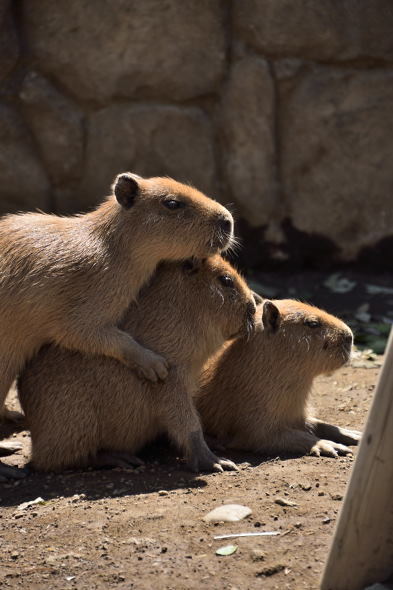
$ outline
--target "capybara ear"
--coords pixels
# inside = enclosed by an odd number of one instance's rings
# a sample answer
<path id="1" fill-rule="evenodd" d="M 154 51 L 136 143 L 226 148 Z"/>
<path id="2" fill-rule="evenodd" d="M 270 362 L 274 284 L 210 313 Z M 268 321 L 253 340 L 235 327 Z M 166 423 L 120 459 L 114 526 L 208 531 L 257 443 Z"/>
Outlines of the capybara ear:
<path id="1" fill-rule="evenodd" d="M 263 303 L 264 299 L 259 294 L 254 291 L 252 291 L 252 294 L 256 305 L 259 305 Z"/>
<path id="2" fill-rule="evenodd" d="M 135 174 L 126 172 L 120 174 L 117 176 L 113 185 L 113 191 L 116 198 L 120 205 L 126 209 L 131 208 L 139 191 L 139 187 L 138 180 L 141 178 Z"/>
<path id="3" fill-rule="evenodd" d="M 263 306 L 262 323 L 264 328 L 267 332 L 274 333 L 278 331 L 281 321 L 279 310 L 273 302 L 269 300 L 265 300 Z"/>

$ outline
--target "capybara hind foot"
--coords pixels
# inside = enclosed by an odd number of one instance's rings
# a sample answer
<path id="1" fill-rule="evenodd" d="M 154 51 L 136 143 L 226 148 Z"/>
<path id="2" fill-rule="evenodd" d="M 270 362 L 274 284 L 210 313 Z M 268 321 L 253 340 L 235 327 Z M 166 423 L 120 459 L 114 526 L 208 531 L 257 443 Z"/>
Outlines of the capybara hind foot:
<path id="1" fill-rule="evenodd" d="M 210 472 L 222 472 L 225 470 L 233 470 L 237 471 L 239 470 L 235 463 L 226 459 L 220 459 L 210 450 L 205 441 L 201 432 L 198 431 L 190 434 L 190 439 L 191 455 L 188 461 L 191 470 L 195 472 L 205 471 Z"/>
<path id="2" fill-rule="evenodd" d="M 7 456 L 16 453 L 22 449 L 22 445 L 20 442 L 16 441 L 3 441 L 1 442 L 0 443 L 0 456 Z"/>
<path id="3" fill-rule="evenodd" d="M 355 446 L 358 445 L 362 437 L 362 432 L 355 430 L 338 427 L 339 431 L 337 435 L 336 441 L 346 445 L 351 445 Z"/>
<path id="4" fill-rule="evenodd" d="M 310 451 L 310 455 L 318 456 L 328 456 L 336 458 L 340 455 L 352 454 L 352 450 L 348 447 L 342 444 L 327 440 L 320 439 L 313 446 Z"/>
<path id="5" fill-rule="evenodd" d="M 98 452 L 96 456 L 94 461 L 93 466 L 97 468 L 114 468 L 118 467 L 127 469 L 139 467 L 145 463 L 142 460 L 135 456 L 129 453 L 122 451 L 107 451 L 103 450 Z"/>
<path id="6" fill-rule="evenodd" d="M 3 482 L 9 479 L 20 479 L 26 477 L 27 473 L 23 470 L 13 466 L 10 466 L 0 462 L 0 482 Z"/>
<path id="7" fill-rule="evenodd" d="M 322 439 L 325 439 L 346 445 L 358 445 L 361 439 L 362 433 L 358 431 L 344 428 L 330 424 L 314 418 L 309 418 L 308 423 L 313 433 L 318 437 Z"/>

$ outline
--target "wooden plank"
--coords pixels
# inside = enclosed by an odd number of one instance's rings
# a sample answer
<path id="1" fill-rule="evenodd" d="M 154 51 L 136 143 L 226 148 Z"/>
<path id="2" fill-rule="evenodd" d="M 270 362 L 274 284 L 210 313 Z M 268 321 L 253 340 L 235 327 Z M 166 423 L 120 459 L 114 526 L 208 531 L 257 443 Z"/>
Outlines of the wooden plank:
<path id="1" fill-rule="evenodd" d="M 383 581 L 393 575 L 393 330 L 391 330 L 384 363 L 380 373 L 375 393 L 358 453 L 352 472 L 333 538 L 332 543 L 320 586 L 321 590 L 361 590 L 368 584 Z"/>

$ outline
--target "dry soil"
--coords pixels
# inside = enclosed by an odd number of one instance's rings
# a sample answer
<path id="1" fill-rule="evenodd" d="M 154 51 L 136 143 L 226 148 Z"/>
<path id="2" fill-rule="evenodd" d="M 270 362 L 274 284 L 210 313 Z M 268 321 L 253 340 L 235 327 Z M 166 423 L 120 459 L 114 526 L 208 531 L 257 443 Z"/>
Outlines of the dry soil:
<path id="1" fill-rule="evenodd" d="M 155 445 L 144 454 L 145 466 L 136 470 L 91 471 L 56 475 L 33 474 L 17 482 L 1 483 L 0 543 L 1 557 L 0 586 L 4 588 L 55 589 L 220 589 L 312 589 L 317 588 L 354 457 L 328 458 L 303 457 L 293 458 L 262 458 L 247 454 L 226 454 L 240 464 L 240 471 L 196 476 L 188 472 L 172 450 L 163 442 Z M 378 368 L 345 367 L 333 375 L 319 378 L 315 384 L 313 402 L 318 417 L 340 425 L 362 429 L 377 380 Z M 239 523 L 207 524 L 201 519 L 207 512 L 223 503 L 241 503 L 252 508 L 252 515 Z M 22 465 L 28 460 L 30 436 L 26 431 L 11 435 L 23 443 L 23 452 L 6 459 L 8 463 Z M 278 531 L 280 536 L 243 538 L 227 541 L 214 540 L 214 536 L 228 533 Z M 239 547 L 233 555 L 221 557 L 215 554 L 216 549 L 228 543 Z M 19 504 L 42 496 L 46 503 L 19 510 Z M 276 498 L 284 498 L 296 504 L 290 508 L 276 504 Z"/>

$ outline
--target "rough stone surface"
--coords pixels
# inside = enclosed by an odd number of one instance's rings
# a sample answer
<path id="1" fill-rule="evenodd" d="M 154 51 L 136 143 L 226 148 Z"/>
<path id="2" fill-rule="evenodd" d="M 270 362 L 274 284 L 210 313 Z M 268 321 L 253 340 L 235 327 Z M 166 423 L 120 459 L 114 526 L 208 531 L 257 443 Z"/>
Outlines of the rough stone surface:
<path id="1" fill-rule="evenodd" d="M 83 161 L 83 118 L 81 112 L 73 103 L 54 88 L 50 82 L 35 72 L 29 72 L 24 79 L 19 96 L 21 100 L 26 118 L 39 146 L 49 174 L 53 182 L 57 185 L 76 178 L 80 174 Z"/>
<path id="2" fill-rule="evenodd" d="M 211 196 L 215 196 L 216 190 L 213 142 L 209 120 L 199 108 L 181 108 L 170 106 L 137 106 L 130 104 L 112 105 L 92 115 L 88 123 L 85 172 L 80 193 L 84 206 L 89 206 L 98 202 L 107 193 L 115 175 L 121 171 L 130 170 L 145 176 L 168 175 L 185 182 L 190 182 Z"/>
<path id="3" fill-rule="evenodd" d="M 391 0 L 326 0 L 320 2 L 313 0 L 244 0 L 234 3 L 233 21 L 235 29 L 239 37 L 267 56 L 295 56 L 318 60 L 345 60 L 369 58 L 389 60 L 393 60 L 393 5 Z"/>
<path id="4" fill-rule="evenodd" d="M 393 168 L 391 164 L 393 149 L 393 73 L 382 70 L 371 72 L 351 71 L 316 65 L 295 82 L 290 92 L 282 97 L 282 103 L 280 140 L 282 148 L 282 175 L 289 209 L 288 214 L 296 228 L 309 233 L 315 233 L 328 237 L 342 248 L 342 256 L 346 259 L 352 259 L 361 247 L 375 243 L 384 236 L 391 235 L 393 224 L 392 192 L 393 186 Z"/>
<path id="5" fill-rule="evenodd" d="M 99 0 L 71 0 L 55 3 L 51 0 L 30 0 L 23 4 L 24 22 L 28 42 L 34 61 L 47 73 L 53 76 L 73 94 L 81 98 L 104 102 L 113 96 L 132 97 L 156 97 L 179 100 L 206 94 L 215 90 L 224 72 L 225 55 L 224 10 L 222 1 L 198 0 Z"/>
<path id="6" fill-rule="evenodd" d="M 220 127 L 224 174 L 227 185 L 227 191 L 237 208 L 237 212 L 253 226 L 267 225 L 274 216 L 277 205 L 277 193 L 274 128 L 274 88 L 268 65 L 263 59 L 256 57 L 245 57 L 234 64 L 227 85 L 224 90 L 221 108 Z"/>
<path id="7" fill-rule="evenodd" d="M 85 210 L 104 198 L 116 173 L 129 168 L 144 175 L 169 175 L 192 184 L 226 204 L 233 202 L 245 265 L 253 267 L 275 264 L 318 265 L 358 257 L 360 261 L 381 261 L 393 242 L 392 153 L 393 0 L 91 0 L 18 0 L 0 0 L 0 101 L 2 117 L 0 132 L 0 211 L 49 206 L 59 214 Z"/>
<path id="8" fill-rule="evenodd" d="M 9 8 L 9 0 L 0 0 L 0 81 L 5 78 L 16 64 L 19 54 L 19 47 L 17 35 L 12 17 Z"/>
<path id="9" fill-rule="evenodd" d="M 45 173 L 35 154 L 34 147 L 29 139 L 29 132 L 23 123 L 18 113 L 12 107 L 0 103 L 0 185 L 1 189 L 0 208 L 0 213 L 37 208 L 44 210 L 49 210 L 49 202 L 48 198 L 49 186 Z"/>

